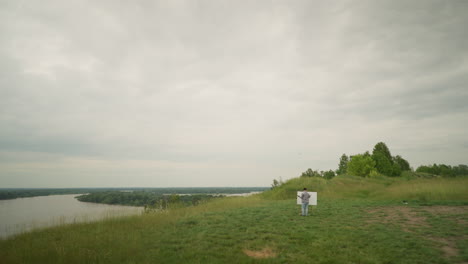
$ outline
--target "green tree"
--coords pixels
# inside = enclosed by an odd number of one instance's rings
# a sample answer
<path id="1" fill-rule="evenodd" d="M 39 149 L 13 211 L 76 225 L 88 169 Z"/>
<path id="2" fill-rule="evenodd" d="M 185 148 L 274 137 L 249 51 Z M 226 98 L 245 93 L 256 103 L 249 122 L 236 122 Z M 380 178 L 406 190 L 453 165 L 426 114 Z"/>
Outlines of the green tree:
<path id="1" fill-rule="evenodd" d="M 395 173 L 399 170 L 393 164 L 393 159 L 389 150 L 385 143 L 381 142 L 378 142 L 374 147 L 372 154 L 372 158 L 375 162 L 375 166 L 378 172 L 385 175 L 390 176 L 395 176 Z M 401 172 L 401 168 L 400 170 L 400 174 Z"/>
<path id="2" fill-rule="evenodd" d="M 431 170 L 432 172 L 432 174 L 440 175 L 441 170 L 439 166 L 438 165 L 434 163 L 432 166 Z"/>
<path id="3" fill-rule="evenodd" d="M 416 172 L 423 173 L 433 174 L 432 173 L 432 171 L 430 167 L 425 165 L 423 165 L 419 166 L 416 170 Z"/>
<path id="4" fill-rule="evenodd" d="M 455 166 L 453 167 L 454 175 L 459 176 L 464 175 L 468 175 L 468 166 L 466 165 L 461 164 L 457 166 Z"/>
<path id="5" fill-rule="evenodd" d="M 402 171 L 407 171 L 411 170 L 411 168 L 409 162 L 403 158 L 399 155 L 398 155 L 393 158 L 394 163 L 397 163 L 400 167 Z"/>
<path id="6" fill-rule="evenodd" d="M 388 176 L 400 176 L 402 172 L 402 170 L 399 164 L 397 163 L 393 163 L 392 166 L 392 171 L 390 175 Z"/>
<path id="7" fill-rule="evenodd" d="M 275 178 L 273 181 L 273 183 L 271 189 L 275 188 L 279 186 L 279 180 L 278 182 Z"/>
<path id="8" fill-rule="evenodd" d="M 440 171 L 440 175 L 444 176 L 448 176 L 450 177 L 455 176 L 455 175 L 454 171 L 450 165 L 441 164 L 439 165 Z"/>
<path id="9" fill-rule="evenodd" d="M 393 174 L 394 168 L 392 163 L 391 160 L 387 158 L 385 154 L 381 152 L 375 152 L 371 156 L 375 163 L 375 167 L 378 172 L 385 175 L 390 176 L 394 175 Z"/>
<path id="10" fill-rule="evenodd" d="M 348 162 L 347 173 L 357 176 L 368 177 L 373 170 L 375 170 L 375 162 L 372 158 L 371 156 L 366 155 L 362 154 L 358 154 L 351 157 L 350 161 Z"/>
<path id="11" fill-rule="evenodd" d="M 330 171 L 326 171 L 323 173 L 323 177 L 326 179 L 331 179 L 336 176 L 334 171 L 332 170 L 328 170 Z"/>
<path id="12" fill-rule="evenodd" d="M 387 159 L 392 160 L 392 157 L 389 149 L 385 143 L 384 142 L 380 142 L 375 145 L 373 150 L 373 154 L 377 152 L 382 153 Z"/>
<path id="13" fill-rule="evenodd" d="M 300 177 L 321 177 L 320 173 L 317 171 L 315 171 L 310 168 L 308 169 L 300 175 L 302 176 Z"/>
<path id="14" fill-rule="evenodd" d="M 273 189 L 280 186 L 284 183 L 282 179 L 281 180 L 281 176 L 279 180 L 274 179 L 273 182 L 271 189 Z"/>
<path id="15" fill-rule="evenodd" d="M 463 164 L 456 166 L 452 166 L 444 164 L 435 164 L 431 165 L 425 165 L 419 166 L 416 170 L 416 172 L 422 172 L 447 177 L 464 176 L 468 175 L 468 166 Z"/>
<path id="16" fill-rule="evenodd" d="M 346 173 L 349 160 L 348 156 L 346 154 L 342 154 L 342 155 L 339 162 L 338 168 L 339 169 L 335 172 L 339 175 Z"/>

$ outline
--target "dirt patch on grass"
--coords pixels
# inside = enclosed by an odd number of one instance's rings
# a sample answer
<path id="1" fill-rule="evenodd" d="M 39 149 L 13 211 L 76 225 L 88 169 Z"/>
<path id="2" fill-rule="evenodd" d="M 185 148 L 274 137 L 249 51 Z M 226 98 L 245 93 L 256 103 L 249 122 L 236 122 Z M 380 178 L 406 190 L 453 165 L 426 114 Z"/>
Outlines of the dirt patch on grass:
<path id="1" fill-rule="evenodd" d="M 431 238 L 429 239 L 442 244 L 441 250 L 443 251 L 445 257 L 448 258 L 456 256 L 458 256 L 459 252 L 458 248 L 456 246 L 456 239 L 439 238 L 435 237 L 429 237 Z"/>
<path id="2" fill-rule="evenodd" d="M 432 215 L 445 216 L 450 216 L 453 221 L 463 226 L 467 226 L 467 221 L 463 219 L 464 215 L 468 214 L 468 206 L 429 206 L 416 208 L 404 206 L 390 206 L 388 207 L 381 207 L 372 209 L 367 211 L 370 215 L 366 222 L 369 224 L 377 223 L 396 224 L 400 226 L 404 231 L 411 232 L 411 229 L 418 227 L 428 227 L 427 217 L 422 214 L 427 213 Z"/>
<path id="3" fill-rule="evenodd" d="M 417 207 L 417 208 L 402 206 L 392 206 L 388 207 L 381 207 L 368 210 L 369 216 L 366 222 L 370 224 L 382 223 L 387 224 L 394 224 L 399 226 L 404 231 L 414 233 L 418 231 L 414 228 L 423 227 L 431 227 L 427 220 L 427 214 L 434 215 L 445 218 L 445 217 L 449 217 L 455 225 L 467 226 L 467 222 L 464 218 L 468 212 L 468 206 L 437 206 Z M 458 256 L 460 251 L 457 247 L 457 241 L 468 239 L 464 236 L 460 237 L 439 237 L 428 235 L 423 235 L 423 238 L 436 242 L 439 246 L 445 257 L 448 259 Z"/>
<path id="4" fill-rule="evenodd" d="M 250 257 L 257 259 L 260 259 L 273 258 L 277 256 L 277 252 L 276 254 L 271 248 L 265 248 L 259 251 L 256 251 L 245 249 L 244 248 L 243 252 Z"/>
<path id="5" fill-rule="evenodd" d="M 417 227 L 428 227 L 427 221 L 426 217 L 419 214 L 410 207 L 390 206 L 392 207 L 383 207 L 370 210 L 366 211 L 372 216 L 366 222 L 370 224 L 377 223 L 394 224 L 398 224 L 403 230 L 407 232 L 411 232 L 411 229 Z"/>
<path id="6" fill-rule="evenodd" d="M 468 221 L 466 220 L 466 216 L 468 213 L 468 206 L 430 206 L 426 207 L 422 207 L 421 209 L 433 215 L 442 216 L 450 216 L 450 219 L 454 221 L 457 224 L 464 227 L 468 227 Z"/>
<path id="7" fill-rule="evenodd" d="M 457 246 L 457 241 L 465 240 L 468 239 L 468 236 L 464 235 L 466 236 L 452 237 L 446 237 L 444 238 L 440 237 L 428 236 L 424 237 L 435 242 L 440 245 L 440 249 L 441 249 L 443 253 L 445 258 L 449 259 L 453 257 L 457 257 L 459 254 L 460 250 Z M 464 263 L 468 263 L 468 262 L 462 262 Z"/>
<path id="8" fill-rule="evenodd" d="M 468 213 L 468 206 L 428 206 L 424 207 L 421 207 L 421 209 L 428 212 L 432 214 L 445 215 L 453 215 L 464 214 Z"/>

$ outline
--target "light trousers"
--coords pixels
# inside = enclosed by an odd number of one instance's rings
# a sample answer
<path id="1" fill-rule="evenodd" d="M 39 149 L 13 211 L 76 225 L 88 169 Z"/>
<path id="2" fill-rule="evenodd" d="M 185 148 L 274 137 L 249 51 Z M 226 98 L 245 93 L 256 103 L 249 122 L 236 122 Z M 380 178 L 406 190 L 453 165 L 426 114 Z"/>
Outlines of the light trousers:
<path id="1" fill-rule="evenodd" d="M 308 207 L 309 203 L 302 203 L 302 216 L 307 216 L 308 214 Z"/>

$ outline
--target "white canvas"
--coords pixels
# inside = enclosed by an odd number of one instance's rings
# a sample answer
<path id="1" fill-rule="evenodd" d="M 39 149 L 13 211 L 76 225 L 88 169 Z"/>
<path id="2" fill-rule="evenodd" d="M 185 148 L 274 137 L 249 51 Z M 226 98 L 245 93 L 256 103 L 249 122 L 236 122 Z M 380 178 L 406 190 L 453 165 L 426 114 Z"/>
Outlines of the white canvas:
<path id="1" fill-rule="evenodd" d="M 317 205 L 317 192 L 308 192 L 311 197 L 310 197 L 309 201 L 309 205 Z M 297 204 L 302 204 L 302 200 L 301 200 L 300 196 L 302 192 L 303 191 L 298 191 L 297 194 Z"/>

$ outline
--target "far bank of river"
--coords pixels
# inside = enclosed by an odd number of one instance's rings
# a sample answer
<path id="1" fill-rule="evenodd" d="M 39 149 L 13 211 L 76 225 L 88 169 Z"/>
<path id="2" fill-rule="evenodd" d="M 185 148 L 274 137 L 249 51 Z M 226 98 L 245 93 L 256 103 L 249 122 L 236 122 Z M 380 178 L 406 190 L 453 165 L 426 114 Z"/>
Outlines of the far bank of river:
<path id="1" fill-rule="evenodd" d="M 60 195 L 42 196 L 27 198 L 21 198 L 10 200 L 0 200 L 0 238 L 4 238 L 36 228 L 52 226 L 69 223 L 93 221 L 110 217 L 138 214 L 143 211 L 143 207 L 137 207 L 89 203 L 81 202 L 75 199 L 79 194 L 73 194 L 69 195 Z"/>

